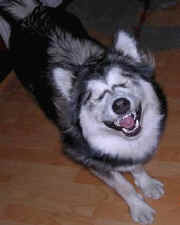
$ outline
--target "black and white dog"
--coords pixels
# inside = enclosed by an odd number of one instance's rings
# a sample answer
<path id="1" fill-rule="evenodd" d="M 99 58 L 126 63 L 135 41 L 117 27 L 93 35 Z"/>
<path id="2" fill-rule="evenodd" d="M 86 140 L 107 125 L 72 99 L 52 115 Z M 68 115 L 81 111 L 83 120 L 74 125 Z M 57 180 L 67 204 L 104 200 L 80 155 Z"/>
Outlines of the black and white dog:
<path id="1" fill-rule="evenodd" d="M 127 203 L 134 221 L 144 224 L 152 224 L 155 211 L 145 203 L 141 195 L 137 194 L 132 185 L 122 176 L 121 172 L 130 172 L 135 179 L 135 183 L 142 191 L 146 197 L 159 199 L 164 192 L 162 184 L 148 175 L 143 168 L 143 164 L 150 160 L 156 151 L 160 136 L 163 130 L 166 116 L 166 103 L 165 98 L 154 77 L 154 63 L 151 56 L 138 48 L 136 40 L 128 33 L 122 30 L 117 33 L 112 47 L 108 49 L 88 36 L 78 19 L 73 15 L 65 11 L 62 7 L 56 8 L 48 8 L 38 4 L 35 0 L 0 0 L 0 14 L 11 26 L 11 33 L 9 43 L 10 52 L 13 60 L 13 66 L 18 78 L 22 83 L 35 97 L 40 106 L 49 119 L 53 121 L 60 131 L 63 138 L 65 153 L 73 159 L 89 168 L 92 172 L 115 190 Z"/>

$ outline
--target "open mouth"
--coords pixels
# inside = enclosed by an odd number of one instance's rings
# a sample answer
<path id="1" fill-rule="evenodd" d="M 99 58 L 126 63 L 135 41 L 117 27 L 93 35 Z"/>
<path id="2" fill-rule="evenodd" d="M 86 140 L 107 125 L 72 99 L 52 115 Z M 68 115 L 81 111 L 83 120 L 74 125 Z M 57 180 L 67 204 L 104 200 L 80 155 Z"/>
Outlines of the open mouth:
<path id="1" fill-rule="evenodd" d="M 135 136 L 139 134 L 141 130 L 141 126 L 140 122 L 142 110 L 142 108 L 140 104 L 138 108 L 136 111 L 126 114 L 120 118 L 117 119 L 112 122 L 108 121 L 106 121 L 104 122 L 107 127 L 120 131 L 126 136 L 131 137 Z"/>

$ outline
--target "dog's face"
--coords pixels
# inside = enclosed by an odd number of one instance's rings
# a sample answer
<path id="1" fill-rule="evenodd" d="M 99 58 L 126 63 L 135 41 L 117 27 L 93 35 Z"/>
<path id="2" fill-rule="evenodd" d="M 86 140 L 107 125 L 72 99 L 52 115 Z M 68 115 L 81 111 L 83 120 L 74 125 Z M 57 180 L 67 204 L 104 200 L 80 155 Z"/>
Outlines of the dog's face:
<path id="1" fill-rule="evenodd" d="M 86 90 L 86 100 L 82 110 L 87 112 L 89 120 L 91 118 L 99 124 L 105 129 L 118 132 L 118 134 L 124 138 L 138 138 L 142 131 L 144 120 L 146 117 L 147 108 L 151 107 L 158 112 L 159 104 L 156 94 L 151 85 L 143 75 L 143 71 L 139 68 L 142 63 L 143 59 L 137 49 L 135 40 L 126 34 L 127 33 L 121 32 L 115 44 L 117 60 L 111 60 L 111 56 L 109 56 L 109 64 L 104 62 L 106 69 L 101 70 L 102 74 L 92 79 L 88 82 Z M 148 67 L 153 67 L 152 60 L 145 65 Z M 122 53 L 118 62 L 118 52 Z M 152 75 L 152 71 L 148 75 L 150 79 Z"/>
<path id="2" fill-rule="evenodd" d="M 153 86 L 152 72 L 153 64 L 151 59 L 148 63 L 146 57 L 139 52 L 136 46 L 136 42 L 129 36 L 126 33 L 122 32 L 116 41 L 115 46 L 115 53 L 108 55 L 106 63 L 102 63 L 103 69 L 95 70 L 96 75 L 87 82 L 85 98 L 80 111 L 80 123 L 84 136 L 91 145 L 102 152 L 122 157 L 142 158 L 151 153 L 156 148 L 160 131 L 160 122 L 163 117 L 160 111 L 160 102 L 156 92 Z M 100 70 L 103 74 L 98 74 Z"/>
<path id="3" fill-rule="evenodd" d="M 141 126 L 143 114 L 143 108 L 145 108 L 145 91 L 138 78 L 131 78 L 132 75 L 123 73 L 126 71 L 122 71 L 121 68 L 113 67 L 109 71 L 105 77 L 105 79 L 93 80 L 89 82 L 87 89 L 89 96 L 84 107 L 89 114 L 89 118 L 93 117 L 94 122 L 101 123 L 103 127 L 118 132 L 118 134 L 125 138 L 135 137 L 139 135 L 141 131 Z"/>
<path id="4" fill-rule="evenodd" d="M 125 158 L 142 158 L 150 155 L 157 146 L 160 129 L 160 124 L 163 117 L 160 111 L 161 105 L 153 83 L 152 73 L 154 65 L 152 61 L 138 50 L 135 40 L 128 34 L 122 31 L 118 35 L 113 49 L 106 53 L 102 60 L 87 64 L 73 87 L 71 80 L 74 79 L 70 71 L 66 73 L 60 69 L 55 71 L 55 80 L 64 96 L 71 102 L 71 90 L 74 90 L 74 94 L 79 93 L 81 101 L 75 101 L 78 109 L 78 118 L 82 130 L 83 136 L 91 146 L 104 154 L 108 154 Z"/>

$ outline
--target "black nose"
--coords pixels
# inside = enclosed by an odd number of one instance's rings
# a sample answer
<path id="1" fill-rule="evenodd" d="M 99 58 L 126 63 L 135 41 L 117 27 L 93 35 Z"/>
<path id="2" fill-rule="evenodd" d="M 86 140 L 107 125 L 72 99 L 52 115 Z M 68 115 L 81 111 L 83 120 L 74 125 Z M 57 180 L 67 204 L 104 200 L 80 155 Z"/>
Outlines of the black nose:
<path id="1" fill-rule="evenodd" d="M 120 99 L 116 99 L 113 104 L 112 107 L 113 111 L 117 114 L 123 114 L 127 113 L 130 109 L 130 103 L 128 99 L 124 98 L 118 98 Z"/>

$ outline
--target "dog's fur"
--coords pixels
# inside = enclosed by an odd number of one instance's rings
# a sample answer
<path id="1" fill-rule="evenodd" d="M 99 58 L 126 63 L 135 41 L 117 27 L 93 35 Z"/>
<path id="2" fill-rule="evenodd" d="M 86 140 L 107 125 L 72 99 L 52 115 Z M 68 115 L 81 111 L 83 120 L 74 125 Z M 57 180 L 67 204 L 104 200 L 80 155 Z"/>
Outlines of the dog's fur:
<path id="1" fill-rule="evenodd" d="M 108 49 L 91 38 L 88 35 L 77 18 L 60 7 L 55 9 L 48 8 L 38 4 L 35 0 L 0 0 L 0 11 L 2 16 L 11 26 L 11 36 L 9 42 L 10 50 L 13 60 L 13 65 L 18 78 L 22 83 L 33 95 L 49 119 L 53 121 L 60 131 L 64 142 L 64 152 L 74 160 L 86 166 L 97 176 L 114 189 L 127 203 L 134 221 L 145 224 L 152 223 L 155 211 L 143 201 L 142 197 L 138 194 L 130 183 L 124 179 L 120 172 L 129 171 L 133 175 L 136 185 L 140 187 L 146 196 L 157 199 L 164 193 L 162 184 L 148 175 L 143 168 L 143 164 L 150 160 L 156 151 L 160 136 L 163 130 L 166 116 L 166 103 L 165 98 L 154 77 L 154 63 L 151 56 L 139 50 L 136 40 L 127 32 L 121 30 L 117 33 L 112 47 Z"/>

